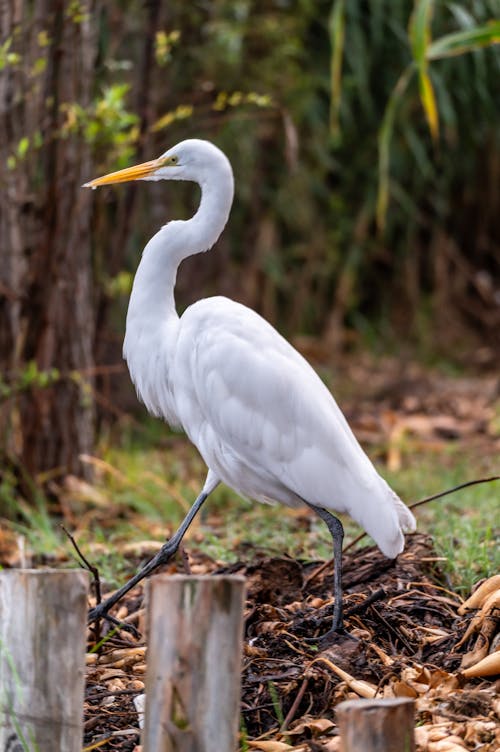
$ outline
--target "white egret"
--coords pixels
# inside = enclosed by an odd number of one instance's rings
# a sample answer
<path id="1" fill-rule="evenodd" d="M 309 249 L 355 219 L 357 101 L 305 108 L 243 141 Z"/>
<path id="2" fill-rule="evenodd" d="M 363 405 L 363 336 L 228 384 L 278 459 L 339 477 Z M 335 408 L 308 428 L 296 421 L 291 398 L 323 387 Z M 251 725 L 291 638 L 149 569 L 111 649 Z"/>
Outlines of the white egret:
<path id="1" fill-rule="evenodd" d="M 92 180 L 85 187 L 93 187 L 133 180 L 188 180 L 201 185 L 201 201 L 196 214 L 188 221 L 169 221 L 147 243 L 135 277 L 127 315 L 124 353 L 137 393 L 149 411 L 174 426 L 182 427 L 199 451 L 208 468 L 205 485 L 177 532 L 148 564 L 111 597 L 90 612 L 90 622 L 104 615 L 130 588 L 174 554 L 198 509 L 219 483 L 225 483 L 242 496 L 262 502 L 280 502 L 288 506 L 309 505 L 326 523 L 333 540 L 335 574 L 333 626 L 328 634 L 343 630 L 341 572 L 343 526 L 330 510 L 348 514 L 370 534 L 386 557 L 394 558 L 404 549 L 404 532 L 416 529 L 413 515 L 376 470 L 354 436 L 334 398 L 307 361 L 264 319 L 251 309 L 224 297 L 205 298 L 188 307 L 180 318 L 176 311 L 174 296 L 177 268 L 186 257 L 211 249 L 226 225 L 233 199 L 234 186 L 232 168 L 224 153 L 208 141 L 193 139 L 180 142 L 157 159 Z"/>

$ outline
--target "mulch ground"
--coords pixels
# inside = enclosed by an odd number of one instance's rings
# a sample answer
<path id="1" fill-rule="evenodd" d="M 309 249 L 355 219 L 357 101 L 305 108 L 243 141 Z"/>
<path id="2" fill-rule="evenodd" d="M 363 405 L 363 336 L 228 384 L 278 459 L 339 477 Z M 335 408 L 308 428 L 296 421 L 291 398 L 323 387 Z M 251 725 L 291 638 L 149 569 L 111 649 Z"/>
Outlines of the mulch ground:
<path id="1" fill-rule="evenodd" d="M 347 698 L 413 696 L 417 710 L 417 751 L 422 752 L 457 752 L 469 749 L 490 752 L 500 749 L 500 700 L 495 692 L 500 686 L 495 677 L 467 678 L 461 669 L 465 656 L 476 644 L 477 632 L 462 640 L 475 614 L 458 615 L 461 599 L 446 588 L 430 538 L 421 534 L 408 536 L 406 549 L 395 561 L 387 560 L 374 546 L 345 553 L 344 576 L 346 627 L 355 640 L 343 637 L 324 649 L 306 642 L 304 638 L 323 634 L 332 623 L 332 563 L 300 561 L 285 557 L 271 557 L 255 552 L 251 560 L 224 567 L 200 554 L 184 555 L 166 569 L 171 572 L 244 574 L 247 584 L 242 689 L 242 749 L 258 749 L 268 752 L 336 752 L 339 748 L 334 706 Z M 135 637 L 123 631 L 109 638 L 98 652 L 88 654 L 85 714 L 85 744 L 92 749 L 138 752 L 140 740 L 139 718 L 134 699 L 144 692 L 146 666 L 145 619 L 142 590 L 140 586 L 115 609 L 115 615 L 138 629 Z M 89 633 L 91 646 L 96 637 Z"/>
<path id="2" fill-rule="evenodd" d="M 340 639 L 328 647 L 310 645 L 304 638 L 322 634 L 330 628 L 332 609 L 332 563 L 304 561 L 270 555 L 248 548 L 238 554 L 243 558 L 229 567 L 192 550 L 168 566 L 167 572 L 242 573 L 247 580 L 241 714 L 241 750 L 254 749 L 264 752 L 339 752 L 339 741 L 334 709 L 341 700 L 363 697 L 413 697 L 416 705 L 416 739 L 418 752 L 500 751 L 500 665 L 500 580 L 488 603 L 463 614 L 460 597 L 449 590 L 430 539 L 422 534 L 407 536 L 406 550 L 394 561 L 386 560 L 375 547 L 351 550 L 344 555 L 345 625 L 354 639 Z M 450 445 L 482 458 L 497 458 L 500 450 L 499 398 L 500 384 L 498 373 L 451 379 L 397 359 L 374 363 L 372 359 L 357 356 L 341 368 L 341 382 L 350 386 L 341 397 L 341 404 L 357 436 L 370 450 L 370 454 L 394 471 L 405 465 L 406 453 L 434 452 L 446 463 Z M 142 586 L 136 589 L 114 610 L 114 615 L 137 629 L 137 637 L 123 631 L 109 636 L 96 652 L 96 636 L 89 630 L 85 716 L 85 743 L 88 750 L 131 752 L 140 750 L 139 716 L 135 701 L 143 695 L 146 672 L 145 615 Z M 77 536 L 82 499 L 94 500 L 98 490 L 78 479 L 69 477 L 63 485 L 52 481 L 48 492 L 60 500 L 65 524 Z M 7 526 L 0 536 L 0 564 L 19 567 L 19 545 Z M 123 551 L 130 574 L 156 551 L 154 544 L 140 551 Z M 105 530 L 113 519 L 112 499 L 107 498 L 91 512 Z M 480 659 L 497 661 L 490 675 L 471 675 Z M 325 354 L 305 352 L 321 361 Z M 88 514 L 81 513 L 82 524 L 88 524 Z M 485 463 L 489 472 L 496 460 Z"/>

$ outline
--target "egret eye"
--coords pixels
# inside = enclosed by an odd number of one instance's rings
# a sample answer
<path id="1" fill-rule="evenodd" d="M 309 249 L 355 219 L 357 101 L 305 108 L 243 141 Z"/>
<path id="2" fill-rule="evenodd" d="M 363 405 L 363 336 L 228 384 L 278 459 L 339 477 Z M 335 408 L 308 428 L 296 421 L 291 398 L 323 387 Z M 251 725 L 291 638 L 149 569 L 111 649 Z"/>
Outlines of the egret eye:
<path id="1" fill-rule="evenodd" d="M 167 157 L 162 160 L 162 167 L 171 166 L 175 166 L 178 162 L 178 156 L 176 155 L 172 155 L 168 157 Z"/>

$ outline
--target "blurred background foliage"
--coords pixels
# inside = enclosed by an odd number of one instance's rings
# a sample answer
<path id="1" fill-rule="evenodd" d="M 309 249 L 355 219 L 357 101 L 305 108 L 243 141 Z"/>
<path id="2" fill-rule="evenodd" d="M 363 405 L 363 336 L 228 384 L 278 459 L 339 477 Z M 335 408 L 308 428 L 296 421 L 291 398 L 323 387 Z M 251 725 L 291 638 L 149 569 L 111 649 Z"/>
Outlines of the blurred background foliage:
<path id="1" fill-rule="evenodd" d="M 104 7 L 100 19 L 99 73 L 94 111 L 99 127 L 93 137 L 96 172 L 129 163 L 133 144 L 141 158 L 158 153 L 185 136 L 212 138 L 228 153 L 235 169 L 237 192 L 232 218 L 216 254 L 187 261 L 179 277 L 178 300 L 182 307 L 201 296 L 222 291 L 259 310 L 288 334 L 320 334 L 333 352 L 360 338 L 371 346 L 400 347 L 401 338 L 424 351 L 467 361 L 478 346 L 477 358 L 489 360 L 499 343 L 500 320 L 498 190 L 500 172 L 497 86 L 500 69 L 500 50 L 494 47 L 431 62 L 428 71 L 439 115 L 439 131 L 432 140 L 416 77 L 410 81 L 399 100 L 389 144 L 388 204 L 383 232 L 375 225 L 379 184 L 379 135 L 395 83 L 416 54 L 409 29 L 411 14 L 424 5 L 430 9 L 426 20 L 433 39 L 483 26 L 500 12 L 498 1 L 466 3 L 352 0 L 348 2 L 220 1 L 207 3 L 115 3 Z M 109 226 L 96 222 L 95 248 L 108 275 L 135 269 L 139 250 L 156 225 L 195 207 L 196 191 L 142 187 L 96 199 L 96 213 L 107 203 Z M 334 76 L 338 81 L 332 102 Z"/>
<path id="2" fill-rule="evenodd" d="M 358 346 L 448 358 L 459 364 L 496 365 L 500 341 L 500 133 L 498 129 L 500 56 L 497 0 L 470 0 L 466 3 L 417 0 L 196 0 L 192 2 L 67 0 L 21 3 L 21 13 L 4 16 L 0 49 L 0 82 L 28 81 L 16 99 L 24 114 L 24 131 L 2 128 L 3 184 L 28 186 L 29 193 L 57 203 L 65 182 L 61 179 L 48 199 L 41 169 L 45 151 L 65 144 L 85 156 L 79 164 L 79 181 L 155 156 L 185 137 L 211 138 L 227 153 L 235 169 L 236 197 L 230 222 L 215 252 L 187 260 L 179 273 L 177 298 L 180 310 L 200 296 L 224 293 L 258 310 L 290 338 L 313 336 L 326 357 Z M 91 361 L 81 365 L 100 400 L 102 419 L 123 409 L 119 390 L 128 383 L 120 365 L 125 310 L 133 274 L 146 239 L 167 219 L 187 217 L 196 207 L 198 188 L 188 185 L 145 184 L 102 190 L 77 200 L 74 210 L 91 231 L 68 251 L 90 266 L 92 315 L 84 318 L 91 327 Z M 85 29 L 91 68 L 81 67 L 90 91 L 83 96 L 55 96 L 52 56 L 65 68 L 65 26 Z M 48 369 L 74 384 L 78 361 L 62 367 L 57 356 L 40 364 L 36 343 L 14 362 L 12 337 L 0 341 L 4 399 L 19 400 L 20 373 L 29 368 L 36 374 Z M 458 32 L 466 35 L 455 56 L 440 58 L 430 52 L 432 41 Z M 55 115 L 51 121 L 28 117 L 38 85 Z M 9 316 L 9 295 L 18 295 L 13 277 L 3 279 L 4 313 Z M 32 233 L 18 252 L 31 259 L 37 254 L 37 238 Z M 25 189 L 3 198 L 22 213 Z M 35 285 L 52 285 L 41 267 Z M 43 459 L 33 465 L 25 455 L 26 466 L 43 470 Z M 3 97 L 6 118 L 14 105 Z M 409 75 L 393 94 L 406 69 Z M 76 62 L 70 72 L 79 76 Z"/>

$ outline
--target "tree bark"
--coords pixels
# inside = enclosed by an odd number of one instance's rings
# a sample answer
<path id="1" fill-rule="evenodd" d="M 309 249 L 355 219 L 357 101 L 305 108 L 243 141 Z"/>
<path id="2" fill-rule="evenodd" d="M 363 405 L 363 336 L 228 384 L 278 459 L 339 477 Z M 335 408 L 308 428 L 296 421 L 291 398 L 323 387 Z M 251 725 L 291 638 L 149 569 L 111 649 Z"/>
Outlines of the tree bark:
<path id="1" fill-rule="evenodd" d="M 73 102 L 85 107 L 90 102 L 97 45 L 95 0 L 84 0 L 75 6 L 60 0 L 16 0 L 3 4 L 0 14 L 1 39 L 9 41 L 10 58 L 0 73 L 0 158 L 2 164 L 0 194 L 0 239 L 3 261 L 0 267 L 0 365 L 6 386 L 0 406 L 0 451 L 16 461 L 31 476 L 56 469 L 62 473 L 85 473 L 79 462 L 79 454 L 92 451 L 94 412 L 88 392 L 92 379 L 94 327 L 92 308 L 92 271 L 90 245 L 90 196 L 80 188 L 90 174 L 89 148 L 78 128 L 69 128 Z"/>

